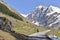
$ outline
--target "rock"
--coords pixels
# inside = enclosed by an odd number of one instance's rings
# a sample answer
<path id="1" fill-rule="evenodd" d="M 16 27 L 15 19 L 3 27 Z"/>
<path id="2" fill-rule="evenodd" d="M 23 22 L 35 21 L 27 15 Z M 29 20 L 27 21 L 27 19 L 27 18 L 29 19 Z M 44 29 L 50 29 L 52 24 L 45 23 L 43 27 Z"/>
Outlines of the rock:
<path id="1" fill-rule="evenodd" d="M 13 31 L 12 28 L 12 22 L 7 19 L 4 17 L 0 17 L 0 29 L 9 31 Z"/>

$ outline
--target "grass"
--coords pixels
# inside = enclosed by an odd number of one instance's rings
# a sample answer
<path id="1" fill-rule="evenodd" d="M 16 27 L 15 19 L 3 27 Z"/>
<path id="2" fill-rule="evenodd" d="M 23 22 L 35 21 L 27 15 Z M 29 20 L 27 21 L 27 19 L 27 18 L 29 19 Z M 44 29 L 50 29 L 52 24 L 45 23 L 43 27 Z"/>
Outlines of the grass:
<path id="1" fill-rule="evenodd" d="M 9 32 L 2 30 L 0 30 L 0 40 L 26 40 L 28 36 L 26 36 L 26 35 L 15 32 Z"/>
<path id="2" fill-rule="evenodd" d="M 40 32 L 46 30 L 47 30 L 47 28 L 41 27 L 39 27 L 31 23 L 27 20 L 29 22 L 27 23 L 25 18 L 24 20 L 26 21 L 21 21 L 14 18 L 10 16 L 0 13 L 0 17 L 1 16 L 5 17 L 11 21 L 13 25 L 13 29 L 17 32 L 22 34 L 29 35 L 33 33 L 36 33 L 37 32 L 37 28 Z"/>
<path id="3" fill-rule="evenodd" d="M 37 30 L 38 28 L 40 32 L 48 29 L 44 27 L 39 27 L 29 22 L 27 23 L 25 18 L 24 20 L 26 21 L 21 21 L 9 16 L 4 14 L 0 13 L 0 17 L 1 16 L 8 18 L 12 23 L 14 27 L 13 28 L 16 32 L 27 35 L 29 35 L 37 32 Z M 55 29 L 51 29 L 51 31 L 46 34 L 51 35 L 55 35 L 59 37 L 60 37 L 60 31 Z"/>
<path id="4" fill-rule="evenodd" d="M 4 4 L 0 3 L 0 16 L 5 17 L 11 21 L 14 27 L 13 28 L 16 32 L 27 35 L 34 33 L 38 32 L 37 31 L 37 28 L 40 32 L 46 30 L 48 29 L 44 27 L 39 27 L 31 23 L 25 18 L 22 16 L 18 14 L 19 13 L 15 11 L 11 8 L 3 3 Z M 60 31 L 59 30 L 51 29 L 51 31 L 46 34 L 51 35 L 55 35 L 59 37 L 60 37 Z M 10 11 L 10 9 L 11 9 L 11 10 Z M 12 10 L 13 10 L 13 11 L 12 12 Z M 4 34 L 4 36 L 5 36 L 5 35 Z"/>
<path id="5" fill-rule="evenodd" d="M 27 19 L 15 12 L 10 10 L 10 7 L 8 7 L 5 5 L 1 3 L 0 4 L 0 16 L 5 17 L 11 21 L 13 25 L 13 30 L 14 30 L 19 33 L 27 35 L 34 33 L 38 32 L 37 31 L 37 28 L 40 32 L 46 30 L 48 28 L 40 27 L 39 27 L 33 24 L 27 20 Z M 12 10 L 13 10 L 13 9 L 12 8 Z"/>
<path id="6" fill-rule="evenodd" d="M 55 36 L 60 37 L 60 30 L 55 29 L 51 29 L 51 31 L 46 34 L 49 35 L 57 35 Z"/>
<path id="7" fill-rule="evenodd" d="M 38 32 L 37 31 L 37 28 L 40 32 L 46 30 L 46 28 L 41 27 L 37 27 L 37 26 L 30 23 L 25 23 L 19 22 L 15 22 L 14 25 L 14 30 L 20 33 L 27 35 L 34 33 Z"/>
<path id="8" fill-rule="evenodd" d="M 15 37 L 14 38 L 11 34 L 0 30 L 0 40 L 16 40 Z"/>
<path id="9" fill-rule="evenodd" d="M 10 10 L 9 9 L 7 6 L 1 3 L 0 4 L 0 12 L 2 12 L 4 14 L 8 15 L 17 19 L 23 21 L 23 19 L 17 14 L 19 13 L 16 13 Z"/>

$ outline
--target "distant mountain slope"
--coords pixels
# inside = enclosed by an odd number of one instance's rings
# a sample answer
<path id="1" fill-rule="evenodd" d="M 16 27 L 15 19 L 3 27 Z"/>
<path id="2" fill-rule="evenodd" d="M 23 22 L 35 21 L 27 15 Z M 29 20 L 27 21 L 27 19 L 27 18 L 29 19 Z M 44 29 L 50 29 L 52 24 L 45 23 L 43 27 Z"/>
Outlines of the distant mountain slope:
<path id="1" fill-rule="evenodd" d="M 55 28 L 57 27 L 58 29 L 60 25 L 60 8 L 58 7 L 50 6 L 48 7 L 41 5 L 37 7 L 32 11 L 31 11 L 27 17 L 31 22 L 39 26 L 47 26 Z"/>

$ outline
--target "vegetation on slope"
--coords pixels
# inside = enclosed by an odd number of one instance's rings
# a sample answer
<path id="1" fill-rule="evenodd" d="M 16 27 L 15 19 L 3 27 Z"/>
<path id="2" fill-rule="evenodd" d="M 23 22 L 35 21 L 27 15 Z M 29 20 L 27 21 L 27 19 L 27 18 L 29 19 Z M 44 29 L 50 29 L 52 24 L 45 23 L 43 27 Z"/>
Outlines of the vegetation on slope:
<path id="1" fill-rule="evenodd" d="M 0 40 L 16 40 L 15 36 L 14 38 L 10 33 L 5 32 L 1 30 L 0 31 Z"/>
<path id="2" fill-rule="evenodd" d="M 0 16 L 5 17 L 11 21 L 13 25 L 13 28 L 16 32 L 27 35 L 34 33 L 38 32 L 37 31 L 37 28 L 40 32 L 46 30 L 48 28 L 40 27 L 39 27 L 33 24 L 28 21 L 24 22 L 26 21 L 21 21 L 14 18 L 10 16 L 0 13 Z M 26 19 L 25 18 L 25 20 L 26 20 Z"/>
<path id="3" fill-rule="evenodd" d="M 55 36 L 60 37 L 60 30 L 55 29 L 51 29 L 51 31 L 46 34 L 49 35 L 57 35 Z"/>
<path id="4" fill-rule="evenodd" d="M 23 21 L 23 19 L 18 15 L 14 12 L 13 12 L 10 10 L 4 5 L 0 3 L 0 12 L 1 12 L 8 15 L 13 17 L 19 20 Z"/>
<path id="5" fill-rule="evenodd" d="M 37 32 L 37 28 L 39 31 L 43 31 L 47 29 L 48 28 L 38 27 L 35 25 L 31 23 L 26 19 L 20 15 L 20 16 L 16 13 L 8 9 L 10 8 L 5 5 L 1 3 L 0 4 L 0 16 L 5 17 L 11 21 L 13 25 L 13 28 L 16 32 L 27 35 Z M 12 10 L 13 10 L 13 9 L 12 8 Z"/>
<path id="6" fill-rule="evenodd" d="M 26 35 L 14 32 L 9 32 L 2 30 L 0 30 L 0 40 L 25 40 L 29 37 L 27 36 Z"/>

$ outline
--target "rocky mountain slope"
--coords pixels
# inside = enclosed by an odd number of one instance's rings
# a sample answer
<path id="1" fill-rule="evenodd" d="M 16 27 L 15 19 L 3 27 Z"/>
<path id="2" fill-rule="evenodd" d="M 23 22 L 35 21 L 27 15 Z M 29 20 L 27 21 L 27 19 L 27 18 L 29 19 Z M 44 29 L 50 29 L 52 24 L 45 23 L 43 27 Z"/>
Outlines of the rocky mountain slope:
<path id="1" fill-rule="evenodd" d="M 48 7 L 41 5 L 37 7 L 32 11 L 31 11 L 27 17 L 31 22 L 39 26 L 47 26 L 55 28 L 60 28 L 60 8 L 59 7 L 51 6 Z"/>

